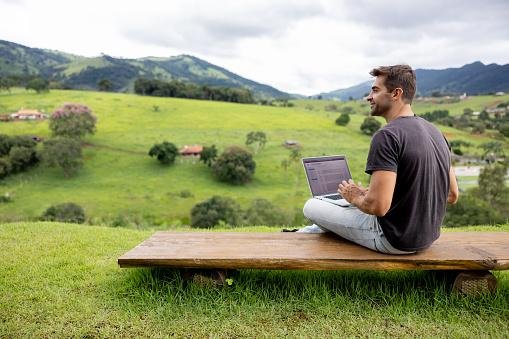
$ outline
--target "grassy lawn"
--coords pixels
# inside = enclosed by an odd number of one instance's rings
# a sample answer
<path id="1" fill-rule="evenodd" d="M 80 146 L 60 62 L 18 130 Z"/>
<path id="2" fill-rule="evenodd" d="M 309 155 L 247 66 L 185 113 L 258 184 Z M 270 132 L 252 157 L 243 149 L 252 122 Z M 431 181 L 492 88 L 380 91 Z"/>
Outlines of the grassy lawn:
<path id="1" fill-rule="evenodd" d="M 359 131 L 367 106 L 361 102 L 340 103 L 314 100 L 297 100 L 294 107 L 273 107 L 168 98 L 144 97 L 131 94 L 53 90 L 48 93 L 36 94 L 17 89 L 10 93 L 0 93 L 0 114 L 15 111 L 22 107 L 38 109 L 50 113 L 67 101 L 87 104 L 98 117 L 97 133 L 85 139 L 89 145 L 84 149 L 85 167 L 74 177 L 66 180 L 60 170 L 40 166 L 25 173 L 11 176 L 0 182 L 0 194 L 10 192 L 14 202 L 0 205 L 0 221 L 15 221 L 35 219 L 50 205 L 71 201 L 82 205 L 93 224 L 109 223 L 120 216 L 135 220 L 145 220 L 152 225 L 175 225 L 188 223 L 190 209 L 196 204 L 216 194 L 233 198 L 244 208 L 255 198 L 265 198 L 282 206 L 289 213 L 297 214 L 308 197 L 309 192 L 301 165 L 296 163 L 286 170 L 280 164 L 291 152 L 281 145 L 287 139 L 296 140 L 301 144 L 303 156 L 345 154 L 349 161 L 353 178 L 366 184 L 368 179 L 364 169 L 370 138 Z M 254 157 L 258 167 L 252 182 L 245 186 L 233 186 L 216 181 L 209 168 L 201 163 L 180 162 L 170 167 L 162 166 L 148 156 L 148 151 L 153 144 L 167 140 L 180 146 L 196 144 L 209 145 L 214 144 L 221 150 L 230 145 L 244 145 L 246 134 L 258 130 L 264 131 L 269 139 L 265 148 Z M 47 121 L 0 123 L 0 133 L 37 135 L 46 138 L 50 137 Z M 492 140 L 486 136 L 479 136 L 439 125 L 448 138 L 470 141 L 474 146 Z M 334 121 L 340 113 L 326 111 L 325 106 L 332 103 L 339 107 L 352 106 L 357 113 L 351 116 L 351 121 L 347 127 L 336 126 Z M 178 195 L 183 190 L 189 190 L 194 196 L 184 199 Z M 478 97 L 470 99 L 489 104 L 491 97 Z"/>
<path id="2" fill-rule="evenodd" d="M 509 333 L 509 272 L 495 272 L 499 282 L 497 294 L 469 298 L 449 295 L 444 284 L 425 272 L 385 272 L 343 271 L 321 272 L 243 270 L 230 288 L 201 287 L 193 284 L 184 284 L 174 271 L 163 272 L 144 269 L 119 269 L 116 263 L 117 257 L 147 238 L 153 231 L 53 223 L 8 223 L 0 225 L 0 337 L 165 337 L 169 336 L 188 337 L 316 337 L 329 336 L 382 337 L 507 337 Z M 476 227 L 447 230 L 490 231 L 509 231 L 509 224 L 498 227 Z M 275 228 L 252 227 L 241 231 L 279 231 Z"/>

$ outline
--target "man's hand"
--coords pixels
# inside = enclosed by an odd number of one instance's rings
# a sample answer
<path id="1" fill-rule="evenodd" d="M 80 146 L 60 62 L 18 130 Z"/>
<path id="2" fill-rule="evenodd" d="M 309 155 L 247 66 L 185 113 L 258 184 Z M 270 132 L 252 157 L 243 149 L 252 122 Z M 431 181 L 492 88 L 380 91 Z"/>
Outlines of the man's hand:
<path id="1" fill-rule="evenodd" d="M 355 200 L 356 200 L 363 197 L 367 194 L 368 190 L 367 188 L 362 187 L 360 183 L 357 186 L 352 179 L 349 179 L 347 183 L 347 181 L 342 181 L 338 188 L 338 192 L 342 195 L 344 199 L 353 204 L 355 204 Z"/>
<path id="2" fill-rule="evenodd" d="M 374 171 L 371 177 L 369 190 L 359 185 L 357 185 L 351 180 L 342 182 L 339 186 L 338 192 L 349 202 L 365 213 L 380 216 L 384 216 L 390 208 L 394 191 L 396 180 L 396 172 L 380 170 L 378 171 Z"/>

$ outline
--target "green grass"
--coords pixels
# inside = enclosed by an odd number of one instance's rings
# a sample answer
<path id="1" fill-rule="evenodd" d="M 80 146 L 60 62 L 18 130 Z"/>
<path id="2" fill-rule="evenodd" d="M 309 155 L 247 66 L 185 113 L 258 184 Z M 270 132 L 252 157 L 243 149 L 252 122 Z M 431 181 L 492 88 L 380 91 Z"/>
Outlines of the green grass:
<path id="1" fill-rule="evenodd" d="M 74 177 L 66 180 L 61 171 L 40 166 L 22 174 L 12 176 L 0 182 L 0 193 L 9 192 L 13 197 L 13 203 L 0 204 L 0 221 L 36 219 L 50 205 L 71 201 L 82 205 L 92 223 L 101 223 L 123 215 L 133 219 L 148 220 L 151 225 L 187 224 L 191 207 L 215 194 L 234 198 L 245 209 L 254 198 L 267 198 L 291 213 L 298 213 L 309 195 L 309 190 L 300 164 L 295 164 L 286 171 L 280 165 L 282 160 L 288 158 L 290 152 L 281 145 L 287 138 L 301 142 L 303 157 L 330 154 L 347 154 L 354 180 L 367 184 L 368 178 L 364 169 L 370 138 L 360 133 L 359 128 L 365 116 L 360 113 L 367 108 L 362 102 L 336 103 L 340 106 L 352 106 L 357 112 L 347 127 L 336 126 L 333 121 L 340 113 L 324 111 L 324 105 L 332 103 L 325 101 L 298 100 L 295 107 L 286 108 L 167 98 L 145 97 L 129 94 L 53 90 L 42 95 L 14 89 L 11 94 L 0 93 L 0 113 L 17 111 L 21 107 L 39 109 L 49 113 L 67 101 L 87 104 L 98 117 L 97 133 L 85 140 L 92 145 L 84 149 L 85 167 Z M 265 148 L 255 156 L 257 167 L 253 181 L 245 186 L 233 186 L 215 181 L 209 168 L 201 163 L 178 163 L 170 167 L 164 167 L 146 154 L 153 144 L 167 140 L 180 146 L 193 144 L 216 145 L 221 151 L 230 144 L 243 145 L 247 133 L 255 130 L 264 130 L 269 138 Z M 15 134 L 32 134 L 46 138 L 50 137 L 47 121 L 0 123 L 0 133 Z M 475 136 L 450 128 L 440 127 L 449 138 L 469 140 L 475 145 L 491 140 L 485 136 Z M 194 196 L 186 199 L 178 197 L 181 190 L 190 190 Z M 153 112 L 153 105 L 159 106 L 159 112 Z"/>
<path id="2" fill-rule="evenodd" d="M 153 231 L 140 231 L 107 227 L 52 223 L 10 223 L 0 225 L 0 337 L 185 337 L 336 337 L 340 336 L 371 337 L 506 337 L 509 333 L 509 271 L 495 271 L 499 284 L 496 294 L 477 297 L 461 297 L 449 294 L 445 284 L 426 272 L 403 271 L 389 272 L 347 271 L 269 271 L 241 270 L 232 287 L 226 288 L 201 287 L 194 284 L 185 284 L 176 272 L 144 269 L 119 269 L 116 263 L 116 258 L 147 238 Z M 509 231 L 509 225 L 454 229 L 464 231 Z M 278 231 L 277 228 L 240 228 L 244 231 Z"/>

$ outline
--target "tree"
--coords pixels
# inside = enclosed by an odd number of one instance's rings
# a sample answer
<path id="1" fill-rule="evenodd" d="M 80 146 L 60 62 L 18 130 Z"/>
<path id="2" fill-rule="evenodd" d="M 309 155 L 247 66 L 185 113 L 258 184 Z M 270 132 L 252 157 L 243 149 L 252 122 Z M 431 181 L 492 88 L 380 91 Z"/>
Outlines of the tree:
<path id="1" fill-rule="evenodd" d="M 381 128 L 381 124 L 379 121 L 372 117 L 367 117 L 360 126 L 361 132 L 367 135 L 373 135 L 377 130 Z"/>
<path id="2" fill-rule="evenodd" d="M 69 202 L 51 206 L 42 214 L 41 219 L 47 221 L 56 221 L 76 223 L 80 224 L 85 222 L 85 213 L 82 207 L 72 202 Z"/>
<path id="3" fill-rule="evenodd" d="M 341 126 L 345 126 L 349 123 L 350 119 L 349 114 L 347 113 L 342 113 L 336 120 L 335 122 L 336 124 Z"/>
<path id="4" fill-rule="evenodd" d="M 37 164 L 39 161 L 35 148 L 31 147 L 15 146 L 10 149 L 9 155 L 9 159 L 11 166 L 12 172 L 21 172 Z"/>
<path id="5" fill-rule="evenodd" d="M 507 167 L 502 164 L 491 164 L 482 168 L 478 180 L 478 189 L 479 197 L 488 203 L 496 209 L 505 205 L 509 205 L 508 196 L 509 198 L 509 193 L 505 183 L 507 171 Z"/>
<path id="6" fill-rule="evenodd" d="M 463 111 L 463 115 L 470 116 L 472 115 L 474 111 L 470 108 L 464 108 Z"/>
<path id="7" fill-rule="evenodd" d="M 81 143 L 77 140 L 69 138 L 57 138 L 45 141 L 42 156 L 43 160 L 51 167 L 58 167 L 62 169 L 65 177 L 69 177 L 77 172 L 83 165 Z"/>
<path id="8" fill-rule="evenodd" d="M 246 135 L 246 140 L 245 144 L 248 146 L 252 144 L 255 144 L 255 154 L 257 153 L 258 149 L 263 149 L 264 145 L 265 145 L 267 140 L 266 135 L 263 131 L 252 131 Z"/>
<path id="9" fill-rule="evenodd" d="M 0 91 L 4 90 L 8 92 L 10 92 L 10 88 L 15 85 L 13 80 L 9 78 L 5 77 L 0 77 Z"/>
<path id="10" fill-rule="evenodd" d="M 174 163 L 176 158 L 179 155 L 177 147 L 171 142 L 164 141 L 163 143 L 158 144 L 154 144 L 149 151 L 148 155 L 152 157 L 156 157 L 158 161 L 165 165 L 170 165 Z"/>
<path id="11" fill-rule="evenodd" d="M 217 157 L 217 148 L 213 145 L 209 147 L 204 146 L 200 155 L 200 161 L 204 162 L 208 167 L 211 167 Z"/>
<path id="12" fill-rule="evenodd" d="M 106 92 L 111 90 L 112 88 L 112 82 L 108 79 L 101 79 L 98 83 L 98 87 L 99 91 L 104 91 Z"/>
<path id="13" fill-rule="evenodd" d="M 69 138 L 75 138 L 80 139 L 87 134 L 94 134 L 96 130 L 96 118 L 88 106 L 80 104 L 72 103 L 68 103 L 54 111 L 50 118 L 49 126 L 54 136 Z"/>
<path id="14" fill-rule="evenodd" d="M 25 88 L 27 90 L 33 90 L 37 92 L 38 93 L 45 92 L 49 91 L 49 82 L 42 78 L 38 77 L 28 81 L 28 82 Z"/>
<path id="15" fill-rule="evenodd" d="M 213 197 L 195 205 L 191 211 L 191 226 L 199 228 L 209 228 L 219 224 L 221 222 L 231 225 L 238 225 L 240 222 L 240 215 L 241 211 L 239 206 L 233 199 L 217 196 L 213 196 Z"/>
<path id="16" fill-rule="evenodd" d="M 256 165 L 251 153 L 237 146 L 231 146 L 220 155 L 215 162 L 212 167 L 214 173 L 217 178 L 222 181 L 237 185 L 246 183 L 246 182 L 250 181 L 255 171 Z"/>

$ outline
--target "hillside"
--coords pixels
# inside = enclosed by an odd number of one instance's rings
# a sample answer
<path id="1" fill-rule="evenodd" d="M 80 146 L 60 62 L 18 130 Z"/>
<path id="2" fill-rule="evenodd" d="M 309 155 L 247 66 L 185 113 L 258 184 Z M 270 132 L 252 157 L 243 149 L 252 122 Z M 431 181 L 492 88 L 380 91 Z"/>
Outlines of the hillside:
<path id="1" fill-rule="evenodd" d="M 225 69 L 190 55 L 183 55 L 165 58 L 157 58 L 151 57 L 136 59 L 120 59 L 105 55 L 98 57 L 90 58 L 54 51 L 32 48 L 11 42 L 0 40 L 0 76 L 15 75 L 40 75 L 55 82 L 59 82 L 62 86 L 77 89 L 97 89 L 98 82 L 103 79 L 111 80 L 113 91 L 132 91 L 134 80 L 138 77 L 152 78 L 166 81 L 177 80 L 196 83 L 201 85 L 248 88 L 257 98 L 288 98 L 292 96 L 272 87 L 242 77 Z"/>
<path id="2" fill-rule="evenodd" d="M 188 224 L 190 209 L 197 203 L 216 195 L 232 197 L 245 209 L 255 198 L 266 198 L 284 210 L 290 217 L 302 215 L 301 208 L 310 195 L 301 165 L 297 162 L 285 170 L 281 165 L 282 161 L 289 158 L 290 151 L 281 145 L 286 140 L 297 140 L 302 146 L 302 156 L 315 156 L 325 154 L 345 154 L 348 158 L 353 178 L 366 184 L 368 176 L 363 172 L 370 138 L 359 131 L 367 106 L 360 102 L 341 103 L 337 105 L 351 105 L 357 113 L 351 116 L 351 122 L 346 128 L 333 124 L 339 113 L 326 111 L 325 106 L 333 102 L 306 100 L 295 101 L 295 107 L 273 107 L 180 99 L 146 97 L 129 94 L 55 90 L 42 94 L 29 93 L 21 89 L 11 93 L 0 93 L 0 113 L 13 112 L 22 107 L 51 112 L 66 102 L 76 102 L 88 105 L 98 117 L 97 133 L 85 139 L 88 145 L 84 150 L 85 166 L 75 177 L 66 180 L 59 170 L 40 166 L 27 172 L 6 178 L 0 187 L 0 195 L 8 191 L 13 197 L 13 203 L 0 203 L 0 220 L 24 220 L 38 217 L 50 205 L 71 201 L 83 206 L 91 222 L 113 224 L 147 225 L 165 225 Z M 258 130 L 265 131 L 268 139 L 264 149 L 255 156 L 257 166 L 253 181 L 245 186 L 233 186 L 216 181 L 209 168 L 202 163 L 181 160 L 171 167 L 162 166 L 146 154 L 153 144 L 167 140 L 180 146 L 198 144 L 209 146 L 215 144 L 221 153 L 228 145 L 244 145 L 247 133 Z M 30 134 L 46 138 L 50 136 L 47 121 L 21 122 L 0 123 L 1 133 L 12 134 Z M 501 97 L 474 97 L 453 106 L 439 104 L 435 109 L 446 107 L 455 115 L 474 103 L 473 108 L 491 103 L 495 100 L 509 101 L 509 96 Z M 476 135 L 446 127 L 440 126 L 448 138 L 467 140 L 475 145 L 492 140 L 488 135 Z M 181 192 L 187 190 L 191 193 L 191 197 L 183 197 Z M 416 105 L 415 110 L 420 113 L 424 108 Z"/>
<path id="3" fill-rule="evenodd" d="M 429 96 L 434 92 L 439 92 L 445 94 L 461 94 L 476 95 L 492 93 L 501 91 L 505 92 L 509 92 L 509 64 L 502 65 L 494 64 L 485 65 L 478 61 L 473 63 L 465 65 L 459 68 L 450 68 L 438 70 L 424 69 L 416 69 L 417 87 L 418 94 L 422 96 Z M 351 87 L 318 94 L 325 99 L 335 99 L 346 100 L 350 97 L 357 99 L 361 98 L 370 91 L 372 81 L 368 81 Z"/>
<path id="4" fill-rule="evenodd" d="M 495 271 L 499 285 L 496 294 L 474 298 L 464 298 L 449 294 L 445 284 L 428 272 L 304 271 L 269 271 L 241 270 L 230 288 L 216 288 L 184 283 L 175 270 L 119 269 L 116 262 L 118 257 L 151 235 L 152 230 L 135 230 L 87 225 L 19 222 L 0 225 L 0 242 L 2 246 L 0 265 L 0 337 L 12 338 L 25 337 L 136 337 L 165 338 L 169 336 L 194 338 L 213 337 L 366 337 L 383 337 L 396 333 L 402 337 L 503 337 L 508 333 L 509 301 L 509 271 Z M 509 231 L 509 224 L 498 227 L 461 228 L 460 231 Z M 242 229 L 242 231 L 278 231 L 277 228 L 258 228 Z M 233 231 L 223 228 L 217 231 Z"/>

